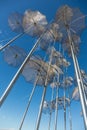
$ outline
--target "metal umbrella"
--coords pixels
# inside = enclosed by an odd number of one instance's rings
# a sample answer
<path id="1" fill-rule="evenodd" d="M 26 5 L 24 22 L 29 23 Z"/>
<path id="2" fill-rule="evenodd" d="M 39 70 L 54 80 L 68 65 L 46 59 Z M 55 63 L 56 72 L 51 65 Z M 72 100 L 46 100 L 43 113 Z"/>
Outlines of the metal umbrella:
<path id="1" fill-rule="evenodd" d="M 15 12 L 11 14 L 10 15 L 8 18 L 8 23 L 12 31 L 18 33 L 23 33 L 24 32 L 23 25 L 23 15 L 17 12 Z"/>
<path id="2" fill-rule="evenodd" d="M 27 81 L 33 83 L 38 75 L 38 73 L 41 73 L 39 78 L 37 84 L 41 86 L 45 85 L 45 81 L 47 73 L 48 65 L 49 67 L 48 63 L 47 63 L 40 59 L 38 58 L 40 57 L 36 56 L 31 58 L 30 59 L 25 66 L 22 72 L 22 74 L 26 79 Z M 50 68 L 49 72 L 48 73 L 48 77 L 47 81 L 48 83 L 47 84 L 52 82 L 54 77 L 57 72 L 59 72 L 59 68 L 55 68 L 57 67 L 51 65 Z"/>
<path id="3" fill-rule="evenodd" d="M 75 45 L 73 41 L 72 40 L 72 33 L 74 33 L 81 34 L 81 33 L 85 27 L 86 26 L 85 22 L 85 18 L 86 16 L 82 14 L 78 8 L 73 8 L 69 9 L 71 7 L 69 7 L 67 12 L 65 9 L 65 6 L 64 6 L 62 7 L 61 7 L 58 13 L 58 10 L 56 16 L 56 21 L 62 28 L 64 36 L 65 34 L 64 38 L 64 40 L 67 35 L 68 37 L 70 46 L 72 58 L 73 58 L 73 61 L 75 69 L 77 80 L 78 85 L 79 89 L 81 102 L 84 118 L 85 127 L 87 130 L 87 120 L 86 122 L 87 118 L 86 105 L 86 94 L 85 96 L 84 91 L 83 87 L 84 89 L 83 85 L 84 87 L 83 83 L 80 70 L 77 58 L 74 52 L 75 48 Z M 60 16 L 60 20 L 58 20 L 59 18 Z M 63 11 L 60 11 L 61 10 L 63 9 Z M 66 17 L 70 16 L 69 17 L 69 18 Z M 64 17 L 61 17 L 62 16 Z M 78 24 L 79 23 L 81 24 Z"/>
<path id="4" fill-rule="evenodd" d="M 72 8 L 67 5 L 63 5 L 65 6 L 60 7 L 57 12 L 56 15 L 55 21 L 56 19 L 56 21 L 59 25 L 61 30 L 65 30 L 65 32 L 67 31 L 63 28 L 69 28 L 71 32 L 72 33 L 77 34 L 81 34 L 81 32 L 86 26 L 85 20 L 86 16 L 87 15 L 85 15 L 81 12 L 79 8 Z M 64 36 L 64 33 L 63 34 Z"/>
<path id="5" fill-rule="evenodd" d="M 55 64 L 59 67 L 69 67 L 70 66 L 70 62 L 65 59 L 62 54 L 53 47 L 51 48 L 49 47 L 47 51 L 47 55 L 48 53 L 50 57 L 51 50 L 53 52 L 52 57 L 52 64 Z"/>
<path id="6" fill-rule="evenodd" d="M 35 36 L 33 35 L 37 36 L 41 36 L 41 34 L 45 31 L 47 23 L 46 17 L 38 11 L 30 11 L 29 10 L 25 11 L 25 14 L 23 15 L 17 12 L 12 13 L 9 17 L 8 20 L 9 25 L 12 31 L 19 33 L 21 33 L 14 37 L 8 42 L 3 46 L 0 48 L 0 52 L 1 51 L 16 40 L 22 36 L 26 33 L 30 33 L 28 34 Z"/>
<path id="7" fill-rule="evenodd" d="M 85 71 L 83 70 L 81 70 L 81 74 L 84 80 L 87 81 L 87 75 Z"/>
<path id="8" fill-rule="evenodd" d="M 22 62 L 23 62 L 27 55 L 23 49 L 19 47 L 14 45 L 15 46 L 9 46 L 5 49 L 3 53 L 4 59 L 8 64 L 13 66 L 16 67 L 22 64 Z"/>
<path id="9" fill-rule="evenodd" d="M 49 46 L 52 46 L 55 40 L 55 42 L 57 42 L 61 40 L 62 36 L 62 34 L 59 30 L 59 25 L 56 23 L 54 22 L 50 24 L 47 31 L 45 32 L 40 42 L 40 46 L 43 50 L 47 50 Z"/>
<path id="10" fill-rule="evenodd" d="M 31 36 L 40 36 L 45 30 L 45 26 L 46 28 L 47 24 L 46 16 L 42 14 L 38 11 L 26 10 L 24 14 L 23 21 L 23 26 L 25 33 L 29 34 Z"/>
<path id="11" fill-rule="evenodd" d="M 70 76 L 66 77 L 65 77 L 62 82 L 60 86 L 60 88 L 64 88 L 67 89 L 67 88 L 72 86 L 73 82 L 73 78 Z"/>
<path id="12" fill-rule="evenodd" d="M 56 99 L 55 99 L 51 101 L 46 102 L 48 101 L 45 102 L 48 104 L 47 106 L 43 108 L 43 112 L 48 113 L 49 113 L 49 111 L 50 107 L 53 111 L 55 111 L 56 105 Z M 58 110 L 60 110 L 64 108 L 64 101 L 64 97 L 58 97 Z M 66 106 L 68 106 L 70 102 L 70 99 L 68 98 L 65 99 L 66 101 Z"/>
<path id="13" fill-rule="evenodd" d="M 79 36 L 75 34 L 72 34 L 71 38 L 75 46 L 74 51 L 75 54 L 77 55 L 79 52 L 79 48 L 81 41 L 81 40 Z M 69 39 L 67 37 L 64 42 L 63 40 L 63 44 L 64 50 L 68 52 L 69 56 L 73 55 L 71 53 L 70 43 L 69 45 Z"/>
<path id="14" fill-rule="evenodd" d="M 75 87 L 73 93 L 72 94 L 72 98 L 73 100 L 77 100 L 77 102 L 80 98 L 79 92 L 79 88 L 77 87 Z M 85 92 L 87 93 L 87 86 L 84 85 Z"/>

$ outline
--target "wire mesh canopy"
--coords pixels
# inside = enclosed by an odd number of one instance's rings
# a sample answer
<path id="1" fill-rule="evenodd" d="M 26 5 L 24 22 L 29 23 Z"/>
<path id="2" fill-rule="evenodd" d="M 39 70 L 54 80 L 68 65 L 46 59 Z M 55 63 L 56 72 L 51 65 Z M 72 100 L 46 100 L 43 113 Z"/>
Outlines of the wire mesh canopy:
<path id="1" fill-rule="evenodd" d="M 81 40 L 79 36 L 75 34 L 72 34 L 71 38 L 75 46 L 74 49 L 74 53 L 77 55 L 79 52 L 79 46 L 81 42 Z M 69 56 L 71 56 L 71 50 L 69 42 L 69 39 L 68 38 L 64 39 L 63 45 L 64 49 L 64 50 L 68 52 Z"/>
<path id="2" fill-rule="evenodd" d="M 70 62 L 68 62 L 65 58 L 61 57 L 63 58 L 56 58 L 56 63 L 54 63 L 58 66 L 70 67 L 68 66 L 70 66 Z"/>
<path id="3" fill-rule="evenodd" d="M 43 109 L 43 113 L 49 113 L 55 111 L 56 107 L 56 99 L 49 102 L 47 101 L 44 101 Z M 66 107 L 70 105 L 70 99 L 68 98 L 63 99 L 65 98 L 63 97 L 58 97 L 57 102 L 58 100 L 58 110 L 59 110 L 64 108 L 64 101 L 65 99 Z"/>
<path id="4" fill-rule="evenodd" d="M 28 82 L 35 83 L 33 82 L 37 79 L 35 78 L 38 78 L 37 85 L 39 85 L 43 86 L 45 83 L 45 81 L 47 73 L 48 73 L 48 80 L 47 78 L 48 84 L 52 82 L 53 81 L 53 77 L 60 71 L 58 67 L 53 65 L 53 67 L 51 64 L 49 71 L 48 70 L 49 64 L 40 59 L 38 56 L 34 56 L 30 58 L 30 59 L 25 66 L 23 70 L 22 74 Z"/>
<path id="5" fill-rule="evenodd" d="M 3 53 L 4 57 L 4 59 L 8 64 L 13 66 L 16 67 L 20 65 L 21 65 L 24 60 L 26 56 L 26 55 L 25 51 L 21 48 L 17 46 L 13 45 L 15 46 L 9 46 L 5 49 Z"/>
<path id="6" fill-rule="evenodd" d="M 67 5 L 63 5 L 65 6 L 60 7 L 57 12 L 56 15 L 56 20 L 59 24 L 60 26 L 60 24 L 65 25 L 65 24 L 70 22 L 73 15 L 72 9 Z"/>
<path id="7" fill-rule="evenodd" d="M 70 29 L 72 33 L 81 33 L 81 32 L 86 26 L 85 19 L 85 15 L 78 9 L 80 8 L 72 8 L 67 5 L 63 5 L 65 6 L 60 7 L 57 12 L 56 14 L 56 18 L 55 19 L 58 24 L 59 24 L 60 28 L 69 28 Z"/>
<path id="8" fill-rule="evenodd" d="M 59 87 L 60 86 L 60 82 L 55 81 L 53 82 L 49 85 L 53 88 Z"/>
<path id="9" fill-rule="evenodd" d="M 52 53 L 52 64 L 56 64 L 58 66 L 69 67 L 70 66 L 70 62 L 65 59 L 62 54 L 53 47 L 49 47 L 47 51 L 47 55 L 48 53 L 50 57 L 51 53 Z"/>
<path id="10" fill-rule="evenodd" d="M 62 82 L 57 82 L 55 81 L 50 84 L 51 87 L 54 88 L 56 87 L 65 88 L 71 87 L 73 84 L 73 79 L 70 75 L 69 77 L 66 77 L 65 80 L 64 78 Z"/>
<path id="11" fill-rule="evenodd" d="M 51 55 L 52 52 L 52 58 L 56 57 L 57 58 L 61 57 L 62 58 L 63 57 L 62 54 L 53 47 L 49 47 L 47 51 L 47 54 L 50 55 Z"/>
<path id="12" fill-rule="evenodd" d="M 78 86 L 77 88 L 76 86 L 72 94 L 72 99 L 77 100 L 79 100 L 80 99 L 79 92 Z M 87 95 L 87 86 L 84 85 L 85 91 Z"/>
<path id="13" fill-rule="evenodd" d="M 15 12 L 11 14 L 10 15 L 8 19 L 8 23 L 12 31 L 19 33 L 20 33 L 24 32 L 23 25 L 23 15 L 17 12 Z"/>
<path id="14" fill-rule="evenodd" d="M 47 24 L 46 16 L 42 14 L 38 11 L 26 10 L 24 14 L 23 21 L 23 27 L 25 32 L 32 36 L 40 36 L 45 30 L 45 28 Z"/>
<path id="15" fill-rule="evenodd" d="M 81 70 L 81 74 L 85 81 L 86 80 L 87 82 L 87 75 L 85 71 L 83 70 Z"/>
<path id="16" fill-rule="evenodd" d="M 72 86 L 73 84 L 73 79 L 70 75 L 69 77 L 65 77 L 62 82 L 60 86 L 62 88 L 67 88 Z"/>
<path id="17" fill-rule="evenodd" d="M 51 23 L 48 28 L 48 29 L 44 34 L 42 37 L 41 41 L 40 42 L 40 47 L 45 50 L 47 50 L 49 46 L 53 45 L 54 42 L 57 42 L 61 40 L 62 36 L 62 34 L 59 30 L 59 25 L 56 23 Z"/>

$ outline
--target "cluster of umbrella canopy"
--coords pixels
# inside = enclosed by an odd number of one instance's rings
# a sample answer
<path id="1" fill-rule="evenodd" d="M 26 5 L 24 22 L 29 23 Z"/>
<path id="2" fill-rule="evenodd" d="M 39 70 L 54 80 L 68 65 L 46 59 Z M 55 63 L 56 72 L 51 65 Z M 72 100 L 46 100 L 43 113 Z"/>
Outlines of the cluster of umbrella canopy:
<path id="1" fill-rule="evenodd" d="M 60 89 L 64 89 L 64 92 L 74 84 L 74 79 L 70 76 L 64 76 L 65 72 L 66 71 L 62 71 L 67 68 L 71 65 L 69 61 L 67 61 L 63 54 L 54 47 L 57 42 L 60 44 L 62 42 L 63 50 L 68 52 L 69 56 L 72 56 L 71 48 L 72 42 L 73 44 L 73 52 L 76 56 L 77 55 L 79 51 L 79 46 L 81 42 L 81 40 L 79 36 L 84 28 L 86 27 L 85 20 L 86 16 L 82 14 L 78 8 L 72 8 L 67 5 L 63 5 L 65 6 L 60 7 L 56 13 L 54 21 L 50 23 L 47 22 L 46 16 L 39 12 L 40 11 L 27 10 L 22 14 L 15 12 L 10 15 L 8 19 L 8 22 L 10 27 L 13 32 L 19 33 L 19 35 L 15 37 L 10 41 L 5 46 L 0 48 L 0 50 L 4 49 L 3 53 L 4 57 L 4 60 L 10 65 L 17 67 L 22 64 L 25 58 L 27 59 L 25 64 L 22 69 L 21 74 L 23 75 L 27 82 L 29 82 L 33 84 L 35 83 L 35 87 L 38 86 L 36 85 L 45 87 L 50 86 L 53 90 L 53 88 Z M 39 56 L 37 55 L 32 55 L 28 60 L 26 52 L 21 48 L 17 46 L 10 46 L 11 43 L 15 40 L 23 35 L 24 34 L 26 34 L 36 38 L 39 38 L 39 41 L 40 49 L 44 50 L 49 57 L 49 61 L 46 61 Z M 79 88 L 75 86 L 74 92 L 73 90 L 72 96 L 67 98 L 65 94 L 63 97 L 58 97 L 58 95 L 57 94 L 56 98 L 50 101 L 46 101 L 42 102 L 42 106 L 43 112 L 47 112 L 50 113 L 50 111 L 54 111 L 56 108 L 59 109 L 65 109 L 66 106 L 70 106 L 72 99 L 77 100 L 79 100 Z M 81 72 L 82 79 L 84 83 L 84 89 L 87 96 L 87 76 L 86 74 L 82 69 Z M 31 98 L 33 95 L 34 90 L 32 90 L 32 92 L 31 96 L 29 100 L 29 104 L 30 104 Z M 24 116 L 20 129 L 21 130 L 25 116 Z M 25 115 L 26 115 L 29 105 L 28 106 Z M 62 76 L 64 78 L 59 78 Z"/>

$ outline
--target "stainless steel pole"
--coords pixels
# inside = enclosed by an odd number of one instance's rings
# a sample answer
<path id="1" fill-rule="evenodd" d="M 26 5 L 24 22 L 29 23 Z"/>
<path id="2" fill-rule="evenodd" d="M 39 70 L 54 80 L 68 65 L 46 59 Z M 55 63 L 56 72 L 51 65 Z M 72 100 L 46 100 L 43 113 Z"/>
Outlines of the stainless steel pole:
<path id="1" fill-rule="evenodd" d="M 37 47 L 39 43 L 40 39 L 41 41 L 42 34 L 41 36 L 37 41 L 31 50 L 28 55 L 25 59 L 24 61 L 14 76 L 7 88 L 0 99 L 0 108 L 7 97 L 9 93 L 13 87 L 14 84 L 18 78 L 24 66 L 30 58 Z"/>
<path id="2" fill-rule="evenodd" d="M 69 101 L 69 107 L 68 106 L 69 116 L 70 128 L 70 130 L 72 130 L 72 119 L 71 110 L 71 106 L 70 105 L 71 105 Z M 69 92 L 70 88 L 68 88 L 68 97 L 70 101 L 70 90 Z"/>
<path id="3" fill-rule="evenodd" d="M 48 130 L 50 130 L 51 122 L 52 110 L 49 115 L 49 119 Z"/>
<path id="4" fill-rule="evenodd" d="M 70 126 L 70 130 L 72 130 L 72 121 L 71 110 L 70 103 L 69 105 L 69 109 L 68 107 L 69 111 L 69 116 Z"/>
<path id="5" fill-rule="evenodd" d="M 41 118 L 43 106 L 46 93 L 46 91 L 47 87 L 45 85 L 44 88 L 42 98 L 39 110 L 37 121 L 35 130 L 39 130 L 39 127 Z"/>
<path id="6" fill-rule="evenodd" d="M 87 110 L 85 109 L 87 109 L 85 101 L 84 92 L 83 94 L 83 89 L 81 89 L 85 86 L 82 85 L 82 81 L 81 76 L 79 76 L 78 68 L 76 62 L 79 62 L 75 59 L 77 59 L 74 53 L 73 46 L 72 45 L 73 43 L 71 39 L 70 31 L 67 29 L 68 36 L 70 44 L 72 57 L 73 59 L 74 66 L 77 80 L 79 91 L 81 104 L 83 113 L 84 120 L 85 128 L 87 130 Z"/>
<path id="7" fill-rule="evenodd" d="M 57 126 L 58 116 L 58 104 L 59 100 L 58 102 L 59 90 L 59 86 L 56 86 L 56 105 L 55 118 L 55 123 L 54 130 L 57 130 Z M 58 81 L 57 81 L 59 84 L 59 73 L 58 76 Z"/>
<path id="8" fill-rule="evenodd" d="M 55 125 L 54 130 L 57 130 L 57 126 L 58 114 L 58 87 L 57 85 L 57 89 L 56 92 L 57 90 L 56 95 L 56 105 L 55 118 Z"/>
<path id="9" fill-rule="evenodd" d="M 48 130 L 50 130 L 51 121 L 52 113 L 52 108 L 50 106 L 50 114 L 49 121 Z M 54 88 L 52 88 L 52 90 L 51 101 L 51 103 L 54 97 Z"/>
<path id="10" fill-rule="evenodd" d="M 66 94 L 65 85 L 64 88 L 64 130 L 66 130 Z"/>

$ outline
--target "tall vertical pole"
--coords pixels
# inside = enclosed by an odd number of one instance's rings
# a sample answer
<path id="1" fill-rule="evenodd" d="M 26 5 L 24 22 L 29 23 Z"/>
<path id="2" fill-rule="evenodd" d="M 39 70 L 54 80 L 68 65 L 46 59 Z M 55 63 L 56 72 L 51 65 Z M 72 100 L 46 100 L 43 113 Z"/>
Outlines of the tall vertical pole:
<path id="1" fill-rule="evenodd" d="M 74 53 L 74 50 L 73 45 L 74 47 L 72 40 L 71 39 L 71 35 L 69 29 L 67 29 L 68 36 L 71 49 L 71 52 L 73 60 L 75 71 L 78 85 L 80 97 L 81 104 L 83 113 L 84 120 L 85 128 L 87 130 L 87 110 L 85 109 L 87 109 L 85 100 L 85 96 L 83 90 L 84 85 L 83 84 L 81 76 L 79 76 L 80 73 L 78 71 L 78 65 L 77 67 L 78 63 L 77 65 L 78 62 L 76 57 Z"/>
<path id="2" fill-rule="evenodd" d="M 57 85 L 56 92 L 56 105 L 55 118 L 55 126 L 54 130 L 57 130 L 57 126 L 58 114 L 58 89 L 59 89 Z"/>
<path id="3" fill-rule="evenodd" d="M 57 126 L 58 116 L 58 107 L 59 97 L 58 99 L 59 95 L 59 85 L 57 85 L 56 88 L 56 104 L 55 117 L 55 123 L 54 130 L 57 130 Z M 57 81 L 59 84 L 59 73 L 58 76 L 58 81 Z"/>
<path id="4" fill-rule="evenodd" d="M 48 130 L 50 130 L 51 122 L 52 110 L 49 115 L 49 119 Z"/>
<path id="5" fill-rule="evenodd" d="M 66 130 L 66 90 L 64 85 L 64 130 Z"/>
<path id="6" fill-rule="evenodd" d="M 39 110 L 37 121 L 35 130 L 39 130 L 40 123 L 42 112 L 44 101 L 46 93 L 46 91 L 47 87 L 45 85 L 44 88 L 42 98 Z"/>
<path id="7" fill-rule="evenodd" d="M 49 121 L 48 130 L 50 130 L 51 122 L 52 112 L 52 108 L 50 106 L 50 110 Z M 52 88 L 52 90 L 51 101 L 51 103 L 54 97 L 54 88 Z"/>
<path id="8" fill-rule="evenodd" d="M 70 102 L 69 103 L 69 108 L 68 106 L 69 116 L 70 128 L 70 130 L 72 130 L 72 120 L 71 109 Z M 69 92 L 70 88 L 68 88 L 68 97 L 70 101 L 70 91 Z"/>

